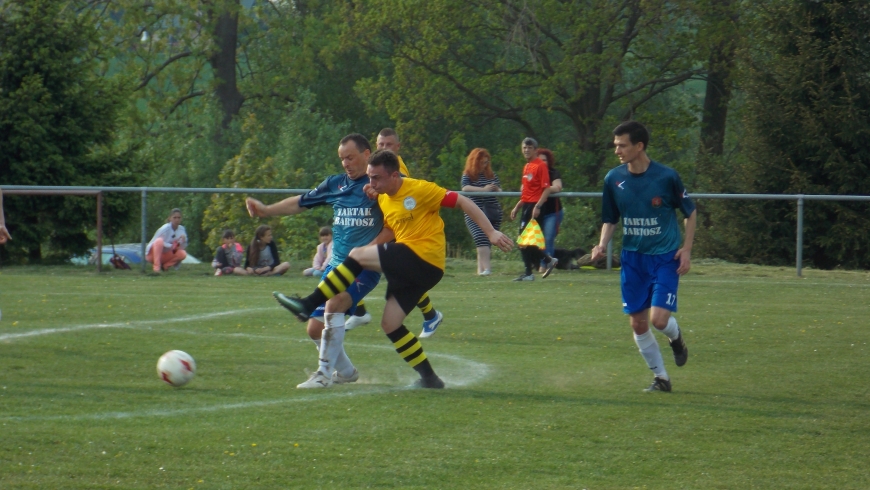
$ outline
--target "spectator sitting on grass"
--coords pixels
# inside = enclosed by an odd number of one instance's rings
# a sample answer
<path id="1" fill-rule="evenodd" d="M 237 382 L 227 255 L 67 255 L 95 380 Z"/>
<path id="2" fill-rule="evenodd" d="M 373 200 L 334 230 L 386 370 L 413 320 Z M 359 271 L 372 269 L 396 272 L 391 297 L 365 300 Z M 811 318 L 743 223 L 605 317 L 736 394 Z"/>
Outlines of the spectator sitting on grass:
<path id="1" fill-rule="evenodd" d="M 250 274 L 265 276 L 276 275 L 281 275 L 291 268 L 289 262 L 280 262 L 277 247 L 273 240 L 272 235 L 271 227 L 266 225 L 260 225 L 256 231 L 255 236 L 247 250 L 247 257 L 245 265 L 246 271 Z"/>
<path id="2" fill-rule="evenodd" d="M 303 276 L 320 276 L 326 268 L 332 256 L 332 251 L 333 247 L 332 240 L 332 232 L 330 227 L 321 227 L 319 231 L 319 237 L 320 243 L 316 249 L 316 253 L 313 259 L 311 268 L 308 268 L 303 271 Z"/>
<path id="3" fill-rule="evenodd" d="M 222 245 L 218 247 L 212 265 L 216 269 L 215 274 L 216 276 L 232 274 L 243 275 L 248 275 L 247 270 L 242 267 L 242 261 L 245 254 L 242 246 L 235 241 L 235 235 L 232 230 L 226 229 L 222 235 Z"/>
<path id="4" fill-rule="evenodd" d="M 181 224 L 182 218 L 181 209 L 175 208 L 171 212 L 167 222 L 157 230 L 146 248 L 146 260 L 153 263 L 153 271 L 157 274 L 174 266 L 178 267 L 187 255 L 184 249 L 188 241 L 185 228 Z"/>

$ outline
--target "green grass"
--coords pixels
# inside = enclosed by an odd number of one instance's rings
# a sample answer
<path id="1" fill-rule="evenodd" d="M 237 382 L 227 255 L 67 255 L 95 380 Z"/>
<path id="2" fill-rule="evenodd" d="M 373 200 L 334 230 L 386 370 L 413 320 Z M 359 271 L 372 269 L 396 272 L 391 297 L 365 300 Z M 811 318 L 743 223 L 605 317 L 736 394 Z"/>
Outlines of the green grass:
<path id="1" fill-rule="evenodd" d="M 94 272 L 83 268 L 5 268 L 0 271 L 0 478 L 1 488 L 516 488 L 722 488 L 868 488 L 867 449 L 870 439 L 868 273 L 805 270 L 802 279 L 791 269 L 698 262 L 682 282 L 678 318 L 691 352 L 687 366 L 675 368 L 664 338 L 658 335 L 674 385 L 674 393 L 643 394 L 651 379 L 621 311 L 618 274 L 604 271 L 559 272 L 544 281 L 512 283 L 520 263 L 497 261 L 494 277 L 476 277 L 473 262 L 456 260 L 431 296 L 446 318 L 436 336 L 422 341 L 435 368 L 449 385 L 445 391 L 403 389 L 416 378 L 376 326 L 382 304 L 383 284 L 368 300 L 377 321 L 347 334 L 347 351 L 361 372 L 360 382 L 320 391 L 294 389 L 316 365 L 316 352 L 301 326 L 271 300 L 270 291 L 307 292 L 317 281 L 300 277 L 268 278 L 212 277 L 206 265 L 152 277 L 133 271 Z M 185 350 L 197 359 L 198 377 L 181 390 L 165 386 L 155 374 L 156 358 L 169 349 Z M 422 317 L 414 311 L 406 324 L 418 333 Z"/>

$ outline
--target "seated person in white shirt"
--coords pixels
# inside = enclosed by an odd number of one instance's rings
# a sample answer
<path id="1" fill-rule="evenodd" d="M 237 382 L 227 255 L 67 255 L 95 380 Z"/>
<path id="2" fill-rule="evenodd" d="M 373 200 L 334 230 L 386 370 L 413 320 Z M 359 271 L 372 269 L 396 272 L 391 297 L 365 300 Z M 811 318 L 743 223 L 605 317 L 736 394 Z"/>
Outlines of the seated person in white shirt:
<path id="1" fill-rule="evenodd" d="M 176 208 L 171 211 L 166 223 L 158 229 L 146 248 L 146 260 L 152 263 L 154 272 L 159 273 L 174 266 L 178 266 L 187 255 L 185 251 L 188 241 L 185 228 L 181 225 L 182 215 L 180 209 Z"/>

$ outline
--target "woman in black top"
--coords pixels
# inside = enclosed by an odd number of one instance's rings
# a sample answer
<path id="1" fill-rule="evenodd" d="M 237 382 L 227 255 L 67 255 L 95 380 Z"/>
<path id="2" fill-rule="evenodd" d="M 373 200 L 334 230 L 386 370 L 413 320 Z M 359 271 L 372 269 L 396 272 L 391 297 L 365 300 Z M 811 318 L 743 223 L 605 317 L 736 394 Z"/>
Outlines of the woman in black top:
<path id="1" fill-rule="evenodd" d="M 253 240 L 248 248 L 245 269 L 251 274 L 266 276 L 284 274 L 290 267 L 289 262 L 280 263 L 277 247 L 272 238 L 271 226 L 261 225 L 257 229 Z"/>
<path id="2" fill-rule="evenodd" d="M 543 232 L 545 241 L 545 251 L 548 256 L 553 256 L 555 248 L 555 241 L 559 228 L 564 216 L 564 211 L 559 197 L 549 197 L 542 207 L 538 220 Z M 541 148 L 537 150 L 538 152 L 538 157 L 547 163 L 549 172 L 549 178 L 551 183 L 552 195 L 562 191 L 562 182 L 560 173 L 555 167 L 555 159 L 552 152 L 549 149 Z M 546 262 L 542 261 L 540 265 L 540 271 L 543 272 L 546 267 Z"/>

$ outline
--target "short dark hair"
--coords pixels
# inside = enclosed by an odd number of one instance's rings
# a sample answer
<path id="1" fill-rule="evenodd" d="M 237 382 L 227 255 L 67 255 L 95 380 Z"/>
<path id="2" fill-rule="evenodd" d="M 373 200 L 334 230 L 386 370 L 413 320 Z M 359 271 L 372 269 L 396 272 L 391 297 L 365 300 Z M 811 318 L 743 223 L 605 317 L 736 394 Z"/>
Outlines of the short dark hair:
<path id="1" fill-rule="evenodd" d="M 386 171 L 391 174 L 399 171 L 399 160 L 395 153 L 389 150 L 378 150 L 371 154 L 368 160 L 368 165 L 375 167 L 378 166 L 383 166 Z"/>
<path id="2" fill-rule="evenodd" d="M 648 148 L 650 136 L 646 127 L 637 121 L 626 121 L 619 124 L 613 131 L 613 136 L 621 136 L 627 134 L 629 135 L 630 142 L 633 144 L 642 143 L 644 144 L 644 151 Z"/>
<path id="3" fill-rule="evenodd" d="M 383 128 L 378 134 L 378 136 L 387 138 L 385 137 L 395 136 L 398 142 L 400 139 L 398 133 L 392 128 Z"/>
<path id="4" fill-rule="evenodd" d="M 222 235 L 222 239 L 228 239 L 236 237 L 233 231 L 233 230 L 228 229 L 224 230 L 224 231 Z"/>
<path id="5" fill-rule="evenodd" d="M 371 151 L 371 147 L 370 143 L 366 137 L 359 133 L 351 133 L 340 140 L 340 145 L 344 145 L 351 141 L 355 143 L 359 151 L 363 152 L 367 150 Z"/>
<path id="6" fill-rule="evenodd" d="M 332 234 L 332 229 L 329 227 L 325 226 L 320 228 L 319 232 L 319 236 L 331 236 Z"/>
<path id="7" fill-rule="evenodd" d="M 535 148 L 539 147 L 538 141 L 533 138 L 529 137 L 523 138 L 522 145 L 527 146 L 531 146 Z"/>

